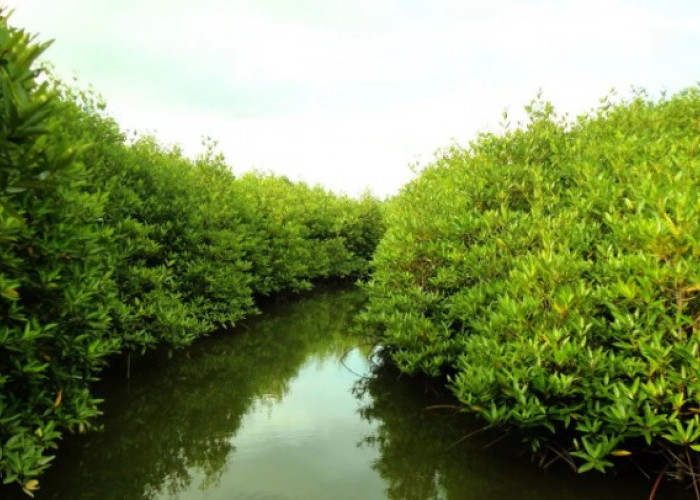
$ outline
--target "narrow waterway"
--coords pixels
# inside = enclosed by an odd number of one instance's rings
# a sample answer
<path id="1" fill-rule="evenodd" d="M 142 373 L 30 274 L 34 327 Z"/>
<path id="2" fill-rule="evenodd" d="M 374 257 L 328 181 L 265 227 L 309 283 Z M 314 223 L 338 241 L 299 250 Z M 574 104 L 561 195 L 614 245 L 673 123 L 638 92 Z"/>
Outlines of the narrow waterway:
<path id="1" fill-rule="evenodd" d="M 511 499 L 647 499 L 651 483 L 640 476 L 622 477 L 593 474 L 578 476 L 562 468 L 540 469 L 518 452 L 517 439 L 497 441 L 498 434 L 482 434 L 462 440 L 479 426 L 447 409 L 425 409 L 444 402 L 428 384 L 400 376 L 392 368 L 369 363 L 371 348 L 349 333 L 351 322 L 363 298 L 357 290 L 319 291 L 297 300 L 270 308 L 264 314 L 234 331 L 205 338 L 183 353 L 150 356 L 132 363 L 129 381 L 119 368 L 108 375 L 98 388 L 103 403 L 102 431 L 67 437 L 51 469 L 42 479 L 37 499 L 270 499 Z M 664 483 L 656 498 L 692 498 L 686 492 Z"/>

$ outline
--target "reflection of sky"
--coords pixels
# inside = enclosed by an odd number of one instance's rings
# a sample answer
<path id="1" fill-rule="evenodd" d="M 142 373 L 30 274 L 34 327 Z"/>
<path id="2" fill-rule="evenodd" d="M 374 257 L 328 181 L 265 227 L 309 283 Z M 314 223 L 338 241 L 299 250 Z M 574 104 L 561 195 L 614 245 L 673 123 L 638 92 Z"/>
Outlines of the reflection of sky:
<path id="1" fill-rule="evenodd" d="M 238 433 L 230 439 L 236 450 L 229 456 L 226 470 L 219 483 L 207 490 L 200 489 L 201 479 L 196 477 L 188 489 L 178 496 L 183 499 L 329 499 L 384 498 L 385 484 L 370 467 L 378 456 L 376 448 L 357 445 L 363 438 L 373 433 L 373 426 L 361 419 L 356 410 L 360 403 L 350 392 L 357 375 L 351 372 L 365 373 L 369 365 L 358 350 L 354 350 L 345 357 L 346 368 L 335 358 L 328 358 L 322 361 L 311 359 L 302 366 L 297 377 L 289 382 L 289 391 L 279 403 L 270 398 L 262 398 L 243 419 Z"/>

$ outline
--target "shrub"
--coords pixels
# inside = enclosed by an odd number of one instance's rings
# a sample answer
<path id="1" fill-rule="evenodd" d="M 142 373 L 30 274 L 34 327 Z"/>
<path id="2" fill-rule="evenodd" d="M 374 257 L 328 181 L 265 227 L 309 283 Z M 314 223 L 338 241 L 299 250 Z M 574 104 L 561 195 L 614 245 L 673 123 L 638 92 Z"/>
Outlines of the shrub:
<path id="1" fill-rule="evenodd" d="M 384 228 L 380 202 L 368 195 L 358 200 L 336 195 L 319 187 L 312 188 L 303 183 L 294 183 L 283 177 L 254 173 L 249 173 L 238 178 L 234 186 L 234 195 L 241 199 L 245 208 L 242 215 L 244 221 L 254 232 L 257 249 L 249 254 L 255 280 L 252 286 L 256 294 L 265 295 L 284 289 L 301 290 L 309 288 L 312 280 L 321 278 L 357 276 L 366 274 L 369 269 L 369 261 Z"/>
<path id="2" fill-rule="evenodd" d="M 209 141 L 202 156 L 193 161 L 183 155 L 179 147 L 163 148 L 153 137 L 137 136 L 128 139 L 115 122 L 103 114 L 104 105 L 91 93 L 77 91 L 57 83 L 62 99 L 63 134 L 70 140 L 79 140 L 92 145 L 84 154 L 91 188 L 106 195 L 105 223 L 114 230 L 110 252 L 118 256 L 114 275 L 120 299 L 114 315 L 114 323 L 125 348 L 141 349 L 164 344 L 176 348 L 188 345 L 192 340 L 224 324 L 231 324 L 255 310 L 254 297 L 286 290 L 296 291 L 309 288 L 313 279 L 357 275 L 368 272 L 369 251 L 375 247 L 382 227 L 379 202 L 370 197 L 354 200 L 271 175 L 247 174 L 237 178 Z M 363 229 L 366 220 L 373 224 L 373 231 Z"/>
<path id="3" fill-rule="evenodd" d="M 614 458 L 636 450 L 662 449 L 670 459 L 674 452 L 700 449 L 700 258 L 700 126 L 700 88 L 692 88 L 654 103 L 642 93 L 616 105 L 605 99 L 600 108 L 571 122 L 557 116 L 550 104 L 537 101 L 527 108 L 531 117 L 526 126 L 500 134 L 482 134 L 466 148 L 452 146 L 400 193 L 388 209 L 388 230 L 374 256 L 375 273 L 368 287 L 371 299 L 363 316 L 366 324 L 376 329 L 401 370 L 447 376 L 447 383 L 467 411 L 478 413 L 489 425 L 518 427 L 536 451 L 553 446 L 577 458 L 580 471 L 609 468 Z"/>
<path id="4" fill-rule="evenodd" d="M 30 493 L 37 485 L 35 477 L 46 467 L 51 458 L 44 455 L 46 449 L 55 447 L 62 428 L 83 428 L 96 412 L 96 401 L 91 397 L 87 385 L 103 362 L 106 355 L 115 351 L 117 342 L 109 332 L 109 313 L 114 301 L 114 290 L 110 275 L 113 259 L 103 251 L 112 231 L 102 223 L 104 196 L 86 192 L 81 185 L 86 166 L 75 158 L 82 145 L 61 140 L 58 129 L 57 97 L 45 83 L 40 83 L 33 63 L 48 44 L 36 44 L 24 31 L 8 27 L 5 17 L 0 19 L 0 208 L 0 396 L 0 475 L 5 483 L 17 481 Z"/>

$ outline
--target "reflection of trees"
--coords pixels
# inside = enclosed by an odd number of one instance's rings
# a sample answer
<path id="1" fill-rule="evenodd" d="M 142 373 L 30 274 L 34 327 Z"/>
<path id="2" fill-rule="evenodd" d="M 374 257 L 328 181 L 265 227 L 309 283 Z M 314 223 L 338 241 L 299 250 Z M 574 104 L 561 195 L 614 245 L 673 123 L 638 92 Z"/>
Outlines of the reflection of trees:
<path id="1" fill-rule="evenodd" d="M 577 499 L 635 499 L 647 497 L 652 484 L 637 474 L 626 478 L 597 474 L 577 475 L 564 468 L 553 467 L 545 472 L 530 462 L 519 439 L 514 436 L 499 440 L 502 436 L 499 431 L 489 430 L 466 439 L 461 439 L 483 425 L 449 409 L 426 410 L 425 407 L 454 402 L 448 398 L 435 394 L 430 381 L 401 377 L 395 368 L 383 363 L 373 367 L 372 376 L 358 381 L 353 389 L 361 402 L 360 415 L 373 424 L 376 431 L 365 439 L 363 445 L 376 447 L 380 454 L 373 467 L 387 483 L 386 496 L 393 500 L 456 499 Z M 660 498 L 687 498 L 682 494 L 673 497 L 668 485 Z"/>
<path id="2" fill-rule="evenodd" d="M 66 440 L 54 466 L 42 481 L 42 498 L 70 498 L 131 499 L 150 498 L 160 493 L 175 493 L 190 485 L 195 475 L 203 477 L 201 488 L 216 484 L 234 447 L 232 443 L 243 416 L 254 404 L 282 398 L 308 356 L 342 355 L 355 342 L 345 334 L 362 298 L 357 291 L 318 292 L 306 298 L 283 305 L 248 323 L 246 328 L 230 334 L 223 333 L 201 340 L 186 352 L 175 353 L 171 360 L 164 356 L 143 358 L 132 371 L 129 383 L 122 376 L 101 383 L 101 396 L 105 398 L 103 424 L 106 430 Z"/>
<path id="3" fill-rule="evenodd" d="M 399 373 L 387 365 L 379 365 L 374 368 L 372 377 L 358 381 L 355 387 L 356 395 L 367 403 L 359 410 L 362 417 L 375 424 L 376 434 L 366 437 L 365 444 L 379 448 L 380 457 L 374 465 L 375 470 L 387 481 L 387 497 L 394 499 L 425 499 L 446 497 L 445 484 L 451 472 L 458 472 L 460 465 L 453 461 L 453 453 L 445 452 L 465 431 L 456 427 L 457 419 L 440 412 L 426 411 L 423 407 L 441 402 L 427 395 L 426 390 L 432 392 L 425 384 L 414 380 L 399 379 Z"/>

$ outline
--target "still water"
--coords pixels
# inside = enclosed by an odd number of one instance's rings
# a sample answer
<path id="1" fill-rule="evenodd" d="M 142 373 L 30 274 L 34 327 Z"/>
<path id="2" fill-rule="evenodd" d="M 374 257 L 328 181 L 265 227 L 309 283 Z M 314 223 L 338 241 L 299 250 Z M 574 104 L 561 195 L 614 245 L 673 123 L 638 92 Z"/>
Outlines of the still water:
<path id="1" fill-rule="evenodd" d="M 516 439 L 497 441 L 498 434 L 480 434 L 468 439 L 461 439 L 479 426 L 446 408 L 426 409 L 447 401 L 426 383 L 401 376 L 389 366 L 370 363 L 371 347 L 349 333 L 351 322 L 363 298 L 357 290 L 319 291 L 300 299 L 273 307 L 238 330 L 205 338 L 184 353 L 151 355 L 131 363 L 131 377 L 127 380 L 122 367 L 115 367 L 97 389 L 104 402 L 101 431 L 66 438 L 52 467 L 42 479 L 37 499 L 240 499 L 244 500 L 331 499 L 636 499 L 647 498 L 652 483 L 641 476 L 619 477 L 590 474 L 581 477 L 561 468 L 540 470 L 522 453 Z M 665 483 L 655 498 L 692 498 L 688 493 Z"/>

